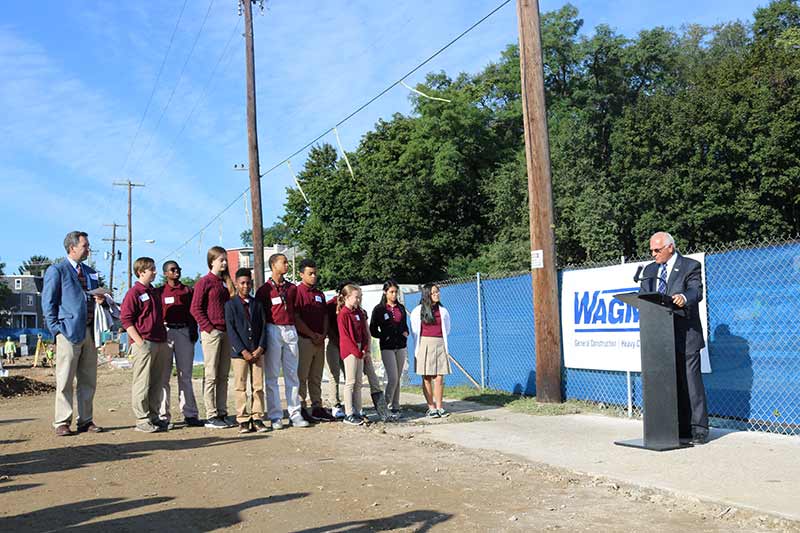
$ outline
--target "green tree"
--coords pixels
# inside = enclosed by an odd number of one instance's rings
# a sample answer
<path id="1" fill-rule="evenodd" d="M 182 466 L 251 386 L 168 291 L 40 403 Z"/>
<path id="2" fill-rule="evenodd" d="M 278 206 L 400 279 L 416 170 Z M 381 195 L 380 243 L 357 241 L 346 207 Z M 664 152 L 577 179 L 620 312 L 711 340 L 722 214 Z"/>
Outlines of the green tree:
<path id="1" fill-rule="evenodd" d="M 561 265 L 645 254 L 648 235 L 661 228 L 675 233 L 684 249 L 744 238 L 772 238 L 800 230 L 800 12 L 797 0 L 775 0 L 755 11 L 752 25 L 738 21 L 707 27 L 693 24 L 676 31 L 656 26 L 628 39 L 603 24 L 586 33 L 577 9 L 572 4 L 542 15 L 542 34 L 558 261 Z M 529 257 L 527 175 L 524 147 L 518 46 L 509 45 L 496 61 L 476 74 L 431 73 L 417 89 L 450 102 L 412 96 L 413 113 L 378 121 L 349 156 L 355 176 L 351 176 L 329 144 L 313 147 L 298 179 L 309 200 L 290 188 L 280 229 L 316 259 L 327 287 L 346 279 L 369 282 L 391 277 L 411 282 L 488 272 L 528 269 Z"/>
<path id="2" fill-rule="evenodd" d="M 23 261 L 22 263 L 18 268 L 18 274 L 24 274 L 29 272 L 31 275 L 38 276 L 43 276 L 45 271 L 54 261 L 43 255 L 33 255 L 28 259 Z"/>
<path id="3" fill-rule="evenodd" d="M 276 244 L 293 244 L 293 237 L 287 226 L 279 220 L 269 227 L 263 228 L 263 241 L 264 245 L 269 246 Z M 252 230 L 249 229 L 242 232 L 240 236 L 243 246 L 253 246 Z"/>

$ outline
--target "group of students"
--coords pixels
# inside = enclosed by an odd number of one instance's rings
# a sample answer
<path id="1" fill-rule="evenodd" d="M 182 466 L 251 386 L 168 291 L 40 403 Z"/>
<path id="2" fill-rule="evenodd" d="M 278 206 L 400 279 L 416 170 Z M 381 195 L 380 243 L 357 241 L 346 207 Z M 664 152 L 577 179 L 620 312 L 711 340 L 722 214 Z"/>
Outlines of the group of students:
<path id="1" fill-rule="evenodd" d="M 373 310 L 370 321 L 361 306 L 362 290 L 354 283 L 344 283 L 329 302 L 317 287 L 317 265 L 307 258 L 300 263 L 301 282 L 296 285 L 284 279 L 289 267 L 285 254 L 274 254 L 269 258 L 270 278 L 254 293 L 251 269 L 241 268 L 230 277 L 226 249 L 216 246 L 207 251 L 208 274 L 198 280 L 193 289 L 180 283 L 181 270 L 176 261 L 168 261 L 161 267 L 167 282 L 159 289 L 153 286 L 157 268 L 152 258 L 141 257 L 132 265 L 138 281 L 127 293 L 121 306 L 120 319 L 130 338 L 133 361 L 132 406 L 137 420 L 136 430 L 149 433 L 170 429 L 170 381 L 173 357 L 177 371 L 180 406 L 186 425 L 211 428 L 238 427 L 240 433 L 263 432 L 285 428 L 278 380 L 282 374 L 289 425 L 308 428 L 312 422 L 341 420 L 350 425 L 365 424 L 361 398 L 363 377 L 366 373 L 374 406 L 382 421 L 400 419 L 400 381 L 407 357 L 407 338 L 410 332 L 415 337 L 416 372 L 422 376 L 428 417 L 448 417 L 442 403 L 444 376 L 451 372 L 447 344 L 451 317 L 440 301 L 439 287 L 431 283 L 423 286 L 421 302 L 410 314 L 411 332 L 408 326 L 406 309 L 399 300 L 399 285 L 390 280 L 384 283 L 381 301 Z M 191 382 L 194 348 L 199 332 L 204 362 L 203 399 L 207 418 L 201 421 Z M 378 338 L 387 380 L 385 392 L 381 386 L 370 354 L 372 337 Z M 326 360 L 330 371 L 333 411 L 323 408 L 321 384 Z M 227 419 L 228 375 L 233 366 L 236 424 Z M 346 385 L 340 391 L 339 382 L 343 372 Z"/>

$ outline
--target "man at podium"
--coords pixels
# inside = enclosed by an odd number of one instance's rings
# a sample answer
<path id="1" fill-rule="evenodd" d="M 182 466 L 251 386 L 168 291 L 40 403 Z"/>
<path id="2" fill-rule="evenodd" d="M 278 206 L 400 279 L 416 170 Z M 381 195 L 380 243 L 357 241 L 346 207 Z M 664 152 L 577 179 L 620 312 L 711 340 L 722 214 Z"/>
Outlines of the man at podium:
<path id="1" fill-rule="evenodd" d="M 667 232 L 657 232 L 650 239 L 650 251 L 654 261 L 645 267 L 641 279 L 640 292 L 657 292 L 671 296 L 673 303 L 685 311 L 685 317 L 676 313 L 674 317 L 679 433 L 679 437 L 682 443 L 705 444 L 708 438 L 708 419 L 706 395 L 701 375 L 701 364 L 700 351 L 705 346 L 698 306 L 703 294 L 701 264 L 697 261 L 683 256 L 676 251 L 673 237 Z"/>

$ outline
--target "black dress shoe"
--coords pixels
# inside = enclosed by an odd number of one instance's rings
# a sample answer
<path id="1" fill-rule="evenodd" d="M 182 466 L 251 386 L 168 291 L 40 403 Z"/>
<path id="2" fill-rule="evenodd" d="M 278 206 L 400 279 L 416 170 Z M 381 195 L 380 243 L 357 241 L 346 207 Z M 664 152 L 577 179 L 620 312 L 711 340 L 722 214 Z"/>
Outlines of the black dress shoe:
<path id="1" fill-rule="evenodd" d="M 703 432 L 701 433 L 697 433 L 692 437 L 691 442 L 692 445 L 702 445 L 707 443 L 708 441 L 708 433 Z"/>
<path id="2" fill-rule="evenodd" d="M 82 425 L 77 426 L 77 432 L 80 433 L 90 432 L 91 433 L 99 433 L 103 431 L 103 428 L 96 425 L 92 422 L 87 423 Z"/>

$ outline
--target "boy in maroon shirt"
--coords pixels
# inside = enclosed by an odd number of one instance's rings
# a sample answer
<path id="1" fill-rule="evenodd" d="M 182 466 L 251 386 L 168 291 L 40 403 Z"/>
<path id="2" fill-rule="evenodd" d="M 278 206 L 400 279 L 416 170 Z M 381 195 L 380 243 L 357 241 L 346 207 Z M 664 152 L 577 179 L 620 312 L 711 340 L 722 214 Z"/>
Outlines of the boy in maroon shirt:
<path id="1" fill-rule="evenodd" d="M 317 273 L 315 261 L 305 258 L 300 264 L 301 283 L 297 285 L 295 308 L 295 323 L 299 336 L 298 342 L 299 354 L 298 376 L 299 382 L 299 395 L 301 403 L 301 413 L 306 420 L 323 421 L 334 421 L 334 417 L 322 407 L 322 396 L 321 387 L 325 358 L 325 340 L 328 328 L 327 313 L 324 295 L 317 287 Z M 310 397 L 312 409 L 310 415 L 306 410 L 306 395 Z"/>
<path id="2" fill-rule="evenodd" d="M 285 393 L 288 413 L 291 424 L 297 427 L 306 427 L 310 425 L 301 414 L 299 394 L 299 383 L 297 375 L 298 365 L 298 339 L 295 324 L 294 306 L 296 298 L 296 286 L 285 280 L 284 276 L 288 271 L 288 260 L 284 254 L 273 254 L 269 259 L 271 276 L 263 286 L 258 289 L 255 297 L 264 304 L 267 325 L 268 345 L 264 366 L 268 416 L 274 429 L 283 429 L 283 410 L 281 405 L 278 381 L 281 370 L 283 370 Z"/>
<path id="3" fill-rule="evenodd" d="M 132 343 L 133 365 L 132 400 L 132 408 L 137 419 L 136 430 L 147 433 L 168 429 L 168 425 L 159 420 L 158 415 L 162 397 L 164 368 L 169 363 L 169 349 L 159 293 L 151 286 L 156 274 L 155 261 L 148 257 L 140 257 L 134 262 L 133 269 L 138 278 L 137 282 L 128 290 L 121 306 L 120 319 Z"/>
<path id="4" fill-rule="evenodd" d="M 182 269 L 176 261 L 170 260 L 163 264 L 162 271 L 167 282 L 159 289 L 170 351 L 169 364 L 165 366 L 165 386 L 158 418 L 169 425 L 171 419 L 170 404 L 171 394 L 170 381 L 172 373 L 172 363 L 173 355 L 176 369 L 179 398 L 179 406 L 182 412 L 186 426 L 193 427 L 202 427 L 205 423 L 199 420 L 197 404 L 192 384 L 192 372 L 194 361 L 194 350 L 198 337 L 197 324 L 190 312 L 192 297 L 192 288 L 185 285 L 180 281 Z"/>

